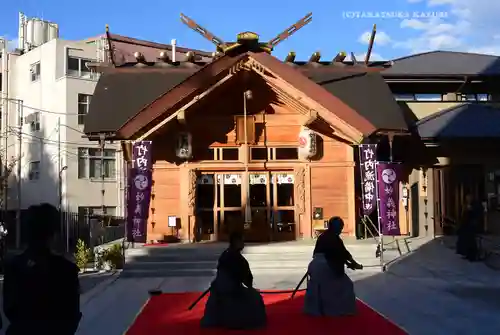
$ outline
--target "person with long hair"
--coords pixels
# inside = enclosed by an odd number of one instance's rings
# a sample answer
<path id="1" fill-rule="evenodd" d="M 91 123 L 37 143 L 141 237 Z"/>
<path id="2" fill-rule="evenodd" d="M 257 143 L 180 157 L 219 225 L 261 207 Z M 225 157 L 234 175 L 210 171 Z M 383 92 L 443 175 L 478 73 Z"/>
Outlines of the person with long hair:
<path id="1" fill-rule="evenodd" d="M 29 207 L 27 215 L 28 235 L 28 245 L 26 250 L 6 264 L 3 289 L 3 306 L 5 315 L 10 323 L 6 333 L 8 335 L 55 334 L 60 335 L 73 335 L 76 331 L 81 318 L 80 307 L 79 281 L 78 276 L 79 270 L 76 265 L 62 256 L 54 254 L 51 250 L 51 244 L 59 223 L 59 211 L 53 206 L 49 204 L 42 204 Z"/>
<path id="2" fill-rule="evenodd" d="M 264 302 L 259 292 L 253 286 L 253 277 L 248 262 L 241 253 L 244 248 L 243 234 L 238 231 L 233 231 L 230 236 L 229 246 L 221 255 L 218 261 L 217 272 L 216 277 L 212 283 L 210 289 L 210 295 L 206 303 L 204 315 L 201 321 L 201 327 L 211 327 L 227 329 L 258 329 L 266 326 L 267 320 Z"/>
<path id="3" fill-rule="evenodd" d="M 308 267 L 308 272 L 310 279 L 305 295 L 304 312 L 309 315 L 316 316 L 339 316 L 356 314 L 356 299 L 353 282 L 345 273 L 346 266 L 352 269 L 361 269 L 364 267 L 355 261 L 345 246 L 340 236 L 344 226 L 343 220 L 339 217 L 333 217 L 328 222 L 328 229 L 318 237 L 313 254 L 313 258 Z"/>

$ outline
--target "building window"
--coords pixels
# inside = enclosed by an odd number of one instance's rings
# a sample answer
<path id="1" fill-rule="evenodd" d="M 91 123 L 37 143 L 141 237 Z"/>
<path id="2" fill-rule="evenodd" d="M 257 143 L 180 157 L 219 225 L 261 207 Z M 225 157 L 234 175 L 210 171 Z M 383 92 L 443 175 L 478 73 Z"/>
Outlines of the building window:
<path id="1" fill-rule="evenodd" d="M 34 82 L 40 80 L 41 68 L 40 62 L 38 62 L 33 64 L 30 67 L 30 76 L 31 82 Z"/>
<path id="2" fill-rule="evenodd" d="M 221 148 L 221 157 L 219 157 L 219 160 L 228 161 L 238 161 L 239 159 L 239 149 L 237 148 Z"/>
<path id="3" fill-rule="evenodd" d="M 224 161 L 238 161 L 239 159 L 239 148 L 227 147 L 215 148 L 216 149 L 215 154 L 215 160 Z"/>
<path id="4" fill-rule="evenodd" d="M 415 95 L 413 94 L 394 94 L 394 97 L 396 101 L 414 101 L 415 99 Z"/>
<path id="5" fill-rule="evenodd" d="M 84 124 L 85 116 L 86 115 L 88 114 L 90 103 L 92 96 L 93 95 L 82 94 L 78 94 L 78 122 L 79 126 Z"/>
<path id="6" fill-rule="evenodd" d="M 394 94 L 395 101 L 416 101 L 423 102 L 446 101 L 491 101 L 492 99 L 491 94 L 457 94 L 451 97 L 446 94 Z M 456 100 L 448 100 L 451 98 Z"/>
<path id="7" fill-rule="evenodd" d="M 396 101 L 424 101 L 422 102 L 430 101 L 428 102 L 437 101 L 441 101 L 445 100 L 443 94 L 425 93 L 423 94 L 394 94 L 394 97 Z"/>
<path id="8" fill-rule="evenodd" d="M 40 175 L 40 161 L 33 161 L 29 163 L 29 171 L 28 176 L 29 180 L 38 180 Z"/>
<path id="9" fill-rule="evenodd" d="M 415 94 L 415 100 L 420 101 L 443 101 L 443 95 L 441 94 Z"/>
<path id="10" fill-rule="evenodd" d="M 464 101 L 476 101 L 480 102 L 485 101 L 491 101 L 491 95 L 489 94 L 461 94 L 461 100 Z"/>
<path id="11" fill-rule="evenodd" d="M 266 147 L 254 147 L 250 148 L 250 160 L 253 161 L 267 161 L 268 159 L 268 148 Z"/>
<path id="12" fill-rule="evenodd" d="M 274 156 L 274 160 L 297 160 L 298 158 L 298 148 L 294 147 L 296 148 L 275 148 Z"/>
<path id="13" fill-rule="evenodd" d="M 24 122 L 29 125 L 31 133 L 32 132 L 37 132 L 41 130 L 41 117 L 40 112 L 34 112 L 25 117 L 25 118 Z"/>
<path id="14" fill-rule="evenodd" d="M 116 150 L 112 149 L 104 149 L 104 151 L 98 148 L 78 148 L 78 175 L 80 179 L 115 179 L 116 175 Z"/>
<path id="15" fill-rule="evenodd" d="M 67 62 L 67 70 L 66 74 L 69 76 L 84 78 L 91 79 L 97 79 L 96 73 L 91 70 L 87 65 L 94 61 L 86 59 L 75 57 L 68 57 Z"/>

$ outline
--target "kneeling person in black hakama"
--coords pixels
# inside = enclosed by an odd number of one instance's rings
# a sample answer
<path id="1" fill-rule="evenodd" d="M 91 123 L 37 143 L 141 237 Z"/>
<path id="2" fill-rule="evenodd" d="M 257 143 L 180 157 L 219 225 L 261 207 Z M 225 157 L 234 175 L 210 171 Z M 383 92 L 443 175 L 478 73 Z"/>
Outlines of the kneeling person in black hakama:
<path id="1" fill-rule="evenodd" d="M 344 225 L 343 220 L 337 216 L 329 220 L 328 225 L 328 229 L 318 237 L 314 251 L 313 258 L 308 267 L 308 271 L 310 278 L 306 292 L 304 307 L 304 313 L 315 316 L 337 316 L 352 315 L 356 313 L 356 299 L 353 282 L 345 273 L 345 266 L 354 269 L 363 269 L 362 265 L 355 262 L 351 255 L 347 250 L 340 236 Z"/>
<path id="2" fill-rule="evenodd" d="M 218 261 L 217 273 L 215 279 L 212 283 L 210 289 L 210 295 L 206 304 L 204 315 L 201 321 L 201 327 L 217 327 L 229 329 L 256 329 L 265 327 L 267 320 L 264 302 L 259 292 L 253 286 L 253 277 L 248 262 L 241 253 L 244 247 L 242 234 L 238 233 L 233 233 L 230 237 L 230 245 L 221 255 Z"/>

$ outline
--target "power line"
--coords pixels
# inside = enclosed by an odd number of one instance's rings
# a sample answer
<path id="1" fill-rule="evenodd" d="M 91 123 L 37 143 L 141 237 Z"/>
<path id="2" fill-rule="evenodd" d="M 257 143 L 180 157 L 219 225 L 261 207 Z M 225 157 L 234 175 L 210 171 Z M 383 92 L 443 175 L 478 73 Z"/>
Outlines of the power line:
<path id="1" fill-rule="evenodd" d="M 22 100 L 10 98 L 0 97 L 1 100 L 5 99 L 7 101 L 15 103 L 16 105 L 20 105 L 24 108 L 38 112 L 56 115 L 64 115 L 75 116 L 82 115 L 84 114 L 72 113 L 67 113 L 55 112 L 30 106 L 26 105 L 22 102 Z"/>
<path id="2" fill-rule="evenodd" d="M 24 135 L 32 137 L 30 138 L 35 138 L 36 140 L 40 140 L 41 144 L 46 145 L 54 146 L 58 146 L 60 144 L 55 140 L 49 140 L 41 137 L 37 137 L 30 134 L 22 133 L 20 134 Z M 98 149 L 98 147 L 97 146 L 91 147 L 84 145 L 86 144 L 67 142 L 61 141 L 61 144 L 70 145 L 74 148 L 93 148 Z M 72 155 L 78 156 L 78 154 L 72 152 L 65 149 L 61 148 L 61 152 L 65 152 Z M 37 142 L 29 141 L 29 139 L 24 139 L 23 143 L 28 144 L 38 144 Z M 112 149 L 116 152 L 118 153 L 122 151 L 121 149 L 113 148 Z M 8 147 L 11 147 L 17 144 L 16 142 L 15 144 L 12 144 Z M 18 132 L 17 135 L 19 134 Z"/>
<path id="3" fill-rule="evenodd" d="M 12 131 L 17 135 L 21 134 L 23 135 L 40 140 L 47 144 L 52 144 L 56 145 L 59 144 L 58 140 L 53 140 L 48 138 L 42 137 L 27 133 L 23 132 L 16 131 Z M 85 143 L 70 142 L 64 141 L 59 142 L 62 144 L 71 145 L 82 147 L 87 147 L 89 146 Z"/>

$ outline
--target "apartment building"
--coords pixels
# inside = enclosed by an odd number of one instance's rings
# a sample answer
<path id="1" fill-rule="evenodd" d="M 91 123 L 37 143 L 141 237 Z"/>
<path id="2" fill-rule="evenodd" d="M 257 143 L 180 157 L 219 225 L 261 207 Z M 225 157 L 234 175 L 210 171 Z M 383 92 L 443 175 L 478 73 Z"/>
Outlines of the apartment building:
<path id="1" fill-rule="evenodd" d="M 20 159 L 9 184 L 9 195 L 8 208 L 25 208 L 35 203 L 48 202 L 71 211 L 81 211 L 86 208 L 91 212 L 101 211 L 103 206 L 108 215 L 123 215 L 123 182 L 120 153 L 116 144 L 106 144 L 104 152 L 94 143 L 88 142 L 83 133 L 83 123 L 98 77 L 86 67 L 86 63 L 94 61 L 97 56 L 97 45 L 84 42 L 73 42 L 60 39 L 54 39 L 23 53 L 10 53 L 8 63 L 8 80 L 7 101 L 3 103 L 3 128 L 7 135 L 2 146 L 9 159 Z"/>
<path id="2" fill-rule="evenodd" d="M 88 63 L 107 62 L 106 48 L 114 42 L 113 49 L 120 49 L 120 45 L 133 45 L 147 55 L 153 48 L 157 58 L 161 50 L 171 50 L 171 45 L 158 44 L 115 35 L 112 39 L 109 33 L 82 41 L 70 41 L 59 38 L 58 25 L 35 18 L 29 19 L 20 13 L 19 41 L 17 49 L 8 53 L 4 47 L 0 71 L 2 77 L 2 133 L 6 134 L 0 142 L 0 147 L 9 161 L 19 160 L 9 180 L 6 209 L 24 209 L 35 203 L 47 202 L 71 212 L 98 214 L 104 210 L 106 215 L 124 216 L 124 180 L 122 152 L 118 143 L 105 142 L 104 149 L 97 143 L 89 141 L 83 132 L 83 125 L 99 75 L 92 70 Z M 121 58 L 129 54 L 124 46 Z M 188 49 L 178 48 L 179 56 Z"/>

